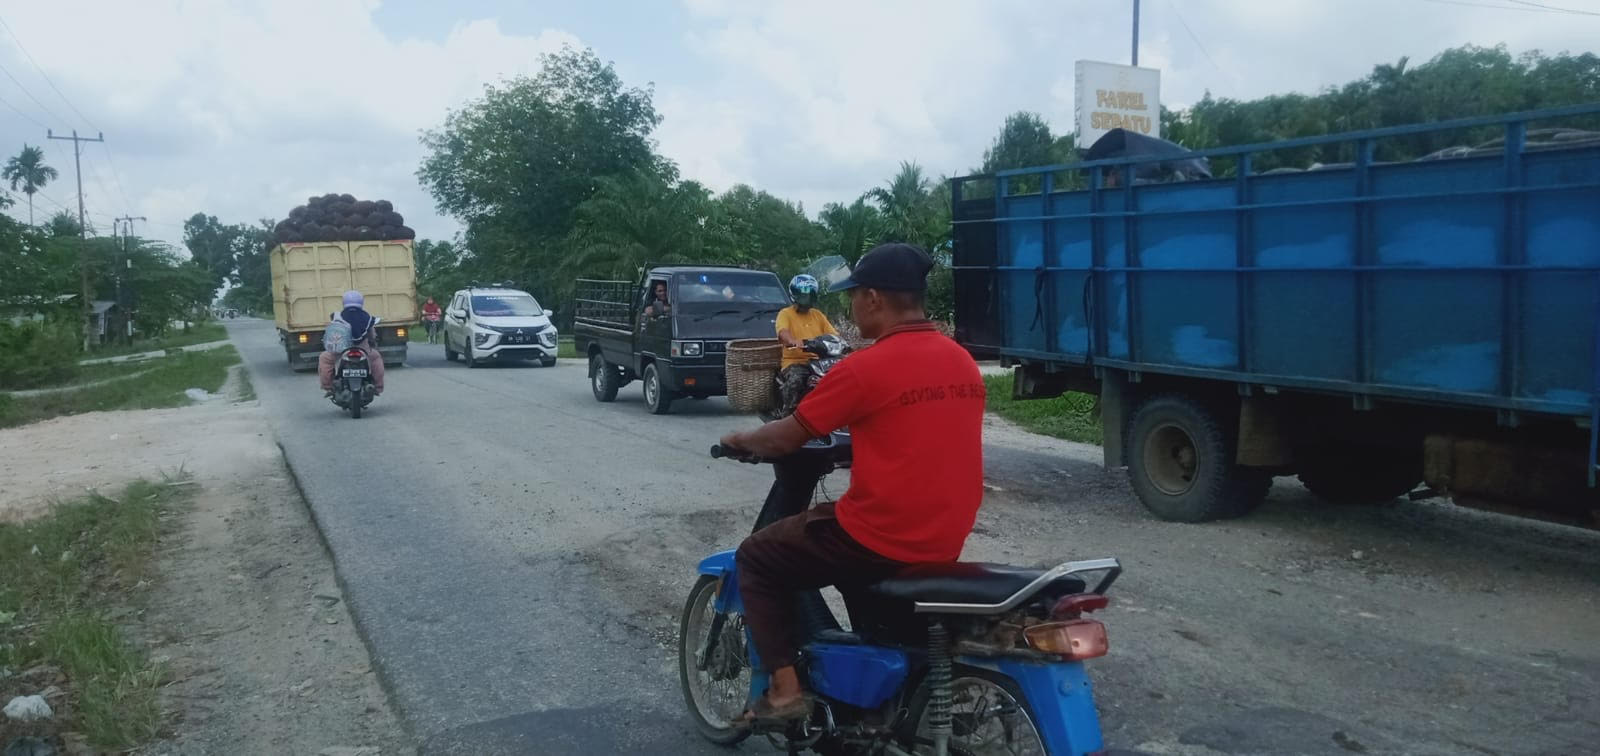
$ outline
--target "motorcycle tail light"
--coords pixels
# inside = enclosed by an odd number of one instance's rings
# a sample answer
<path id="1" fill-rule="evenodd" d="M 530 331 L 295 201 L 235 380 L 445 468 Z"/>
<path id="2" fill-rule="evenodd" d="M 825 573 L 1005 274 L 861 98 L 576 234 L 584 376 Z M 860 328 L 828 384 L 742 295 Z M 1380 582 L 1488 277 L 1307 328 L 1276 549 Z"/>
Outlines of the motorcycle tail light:
<path id="1" fill-rule="evenodd" d="M 350 349 L 345 352 L 344 355 L 347 359 L 364 359 L 364 352 L 358 349 Z"/>
<path id="2" fill-rule="evenodd" d="M 1083 614 L 1106 608 L 1110 601 L 1109 597 L 1102 594 L 1085 593 L 1069 595 L 1061 598 L 1053 606 L 1050 611 L 1050 620 L 1064 620 L 1077 619 Z"/>
<path id="3" fill-rule="evenodd" d="M 1024 629 L 1024 636 L 1029 647 L 1044 653 L 1059 655 L 1069 661 L 1083 660 L 1103 656 L 1108 652 L 1108 641 L 1105 626 L 1097 620 L 1076 619 L 1063 622 L 1048 623 L 1031 626 Z"/>

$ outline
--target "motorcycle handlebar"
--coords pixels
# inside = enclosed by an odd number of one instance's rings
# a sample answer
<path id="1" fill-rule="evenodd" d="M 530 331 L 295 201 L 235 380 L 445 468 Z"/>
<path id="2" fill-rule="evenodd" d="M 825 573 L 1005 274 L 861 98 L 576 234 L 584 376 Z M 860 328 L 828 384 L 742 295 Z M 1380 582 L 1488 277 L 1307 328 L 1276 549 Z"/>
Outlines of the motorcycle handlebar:
<path id="1" fill-rule="evenodd" d="M 730 447 L 726 447 L 721 444 L 713 444 L 710 449 L 710 456 L 715 459 L 727 458 L 736 460 L 741 462 L 755 464 L 764 461 L 759 457 L 755 456 Z"/>

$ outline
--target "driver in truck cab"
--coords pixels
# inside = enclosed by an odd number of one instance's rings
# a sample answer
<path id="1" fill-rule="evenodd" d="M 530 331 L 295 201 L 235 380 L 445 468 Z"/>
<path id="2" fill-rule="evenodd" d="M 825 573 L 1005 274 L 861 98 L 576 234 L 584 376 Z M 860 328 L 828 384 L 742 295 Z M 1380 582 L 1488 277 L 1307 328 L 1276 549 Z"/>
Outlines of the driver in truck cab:
<path id="1" fill-rule="evenodd" d="M 668 299 L 667 286 L 664 281 L 655 281 L 652 285 L 652 296 L 650 301 L 645 307 L 642 313 L 641 318 L 664 317 L 670 314 L 671 308 Z"/>
<path id="2" fill-rule="evenodd" d="M 739 586 L 749 630 L 763 666 L 771 670 L 771 688 L 751 705 L 744 721 L 763 728 L 809 717 L 813 707 L 796 674 L 797 652 L 793 630 L 794 592 L 834 585 L 855 586 L 888 578 L 909 564 L 956 561 L 974 524 L 983 494 L 982 432 L 985 387 L 976 364 L 965 349 L 938 331 L 925 315 L 926 278 L 933 261 L 919 246 L 895 243 L 878 246 L 862 257 L 849 278 L 831 288 L 850 291 L 851 311 L 865 338 L 876 339 L 874 346 L 851 354 L 825 375 L 791 415 L 751 431 L 733 432 L 720 439 L 724 447 L 768 459 L 792 454 L 810 440 L 848 426 L 853 438 L 854 457 L 848 491 L 835 503 L 823 503 L 763 528 L 745 539 L 736 552 Z"/>
<path id="3" fill-rule="evenodd" d="M 778 417 L 785 417 L 793 412 L 809 377 L 808 364 L 817 356 L 803 350 L 804 342 L 828 334 L 837 334 L 836 330 L 823 312 L 814 307 L 819 291 L 819 283 L 815 277 L 803 273 L 793 277 L 789 283 L 789 291 L 794 304 L 779 311 L 775 323 L 778 339 L 784 347 L 779 375 L 780 393 L 780 407 Z"/>

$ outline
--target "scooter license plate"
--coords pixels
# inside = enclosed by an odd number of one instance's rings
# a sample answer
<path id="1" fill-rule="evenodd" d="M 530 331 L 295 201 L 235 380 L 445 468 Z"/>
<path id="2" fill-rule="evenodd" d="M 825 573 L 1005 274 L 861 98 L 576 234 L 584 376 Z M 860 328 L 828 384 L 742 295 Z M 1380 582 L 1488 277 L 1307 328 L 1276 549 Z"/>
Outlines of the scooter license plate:
<path id="1" fill-rule="evenodd" d="M 363 378 L 368 377 L 368 369 L 344 369 L 342 372 L 342 376 L 347 378 L 354 377 Z"/>

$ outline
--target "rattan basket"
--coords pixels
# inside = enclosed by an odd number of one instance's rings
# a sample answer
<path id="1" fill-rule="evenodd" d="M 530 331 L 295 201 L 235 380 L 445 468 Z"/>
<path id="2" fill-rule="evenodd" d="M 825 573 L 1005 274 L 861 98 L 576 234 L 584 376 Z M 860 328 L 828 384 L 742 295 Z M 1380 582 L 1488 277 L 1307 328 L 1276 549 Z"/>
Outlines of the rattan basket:
<path id="1" fill-rule="evenodd" d="M 725 366 L 725 376 L 728 398 L 734 409 L 746 412 L 760 412 L 774 408 L 778 400 L 775 378 L 781 361 L 782 347 L 776 339 L 749 339 L 730 341 L 727 346 Z"/>

